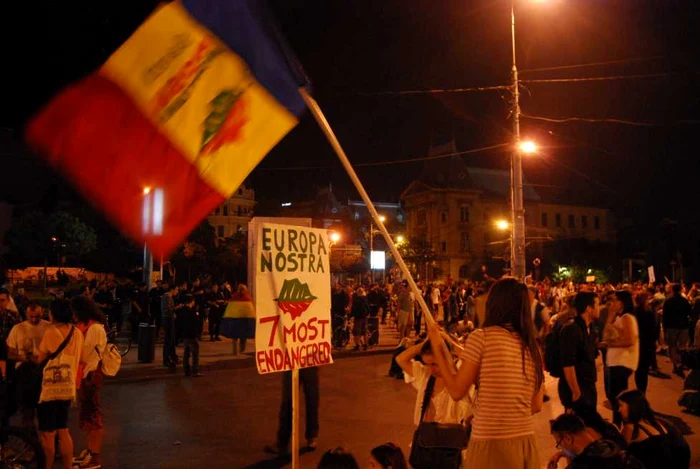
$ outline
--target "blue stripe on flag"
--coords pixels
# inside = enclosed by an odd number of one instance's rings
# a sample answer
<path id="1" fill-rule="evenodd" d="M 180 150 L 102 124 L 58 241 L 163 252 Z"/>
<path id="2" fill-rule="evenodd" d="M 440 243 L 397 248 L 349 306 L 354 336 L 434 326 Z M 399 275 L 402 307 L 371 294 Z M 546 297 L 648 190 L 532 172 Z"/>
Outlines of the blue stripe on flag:
<path id="1" fill-rule="evenodd" d="M 194 19 L 217 36 L 246 62 L 260 84 L 264 87 L 284 106 L 295 115 L 299 116 L 307 108 L 298 90 L 299 86 L 304 85 L 306 81 L 298 61 L 280 41 L 270 17 L 266 18 L 265 12 L 259 0 L 183 0 L 182 4 Z"/>

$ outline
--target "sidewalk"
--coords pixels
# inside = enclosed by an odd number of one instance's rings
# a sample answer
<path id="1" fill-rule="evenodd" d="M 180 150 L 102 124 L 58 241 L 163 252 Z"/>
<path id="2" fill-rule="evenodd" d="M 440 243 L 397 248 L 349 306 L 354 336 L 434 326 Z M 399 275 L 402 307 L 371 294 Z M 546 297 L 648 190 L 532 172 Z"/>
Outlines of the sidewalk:
<path id="1" fill-rule="evenodd" d="M 255 367 L 255 339 L 248 339 L 246 346 L 246 351 L 233 356 L 232 341 L 222 337 L 221 342 L 211 342 L 205 332 L 200 343 L 200 369 L 203 373 L 223 369 L 235 369 Z M 126 381 L 155 379 L 181 375 L 184 371 L 179 365 L 176 373 L 170 373 L 168 369 L 162 365 L 162 341 L 159 341 L 156 346 L 154 362 L 150 363 L 139 363 L 138 358 L 138 345 L 132 343 L 131 349 L 127 355 L 122 358 L 122 366 L 116 378 L 108 379 L 107 383 L 116 383 Z M 354 344 L 352 338 L 344 350 L 333 349 L 332 356 L 335 360 L 350 357 L 383 354 L 391 354 L 399 343 L 399 335 L 395 328 L 380 324 L 378 345 L 369 347 L 366 351 L 353 351 Z M 176 349 L 178 356 L 182 359 L 184 348 L 180 346 Z M 387 370 L 390 365 L 387 361 Z"/>

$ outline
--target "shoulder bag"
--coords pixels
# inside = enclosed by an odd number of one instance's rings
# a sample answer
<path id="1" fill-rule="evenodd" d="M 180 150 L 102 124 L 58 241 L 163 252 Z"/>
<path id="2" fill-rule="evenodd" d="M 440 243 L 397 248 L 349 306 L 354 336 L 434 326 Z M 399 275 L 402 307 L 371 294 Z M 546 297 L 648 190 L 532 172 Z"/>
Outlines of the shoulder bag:
<path id="1" fill-rule="evenodd" d="M 427 422 L 423 421 L 433 393 L 436 378 L 432 375 L 427 383 L 422 404 L 420 422 L 414 433 L 409 460 L 411 466 L 415 469 L 429 468 L 452 469 L 460 468 L 462 460 L 462 452 L 467 446 L 469 438 L 469 430 L 467 425 L 461 424 L 443 424 L 435 422 Z"/>

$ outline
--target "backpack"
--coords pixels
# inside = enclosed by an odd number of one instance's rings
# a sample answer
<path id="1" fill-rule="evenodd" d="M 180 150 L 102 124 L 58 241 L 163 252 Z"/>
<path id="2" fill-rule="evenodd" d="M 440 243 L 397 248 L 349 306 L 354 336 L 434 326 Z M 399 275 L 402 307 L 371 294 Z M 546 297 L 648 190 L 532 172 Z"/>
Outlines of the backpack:
<path id="1" fill-rule="evenodd" d="M 561 323 L 557 322 L 550 332 L 545 336 L 544 343 L 544 354 L 545 366 L 547 370 L 552 377 L 559 378 L 563 377 L 563 369 L 561 365 L 561 357 L 560 336 L 561 330 L 565 327 Z M 570 321 L 565 324 L 571 324 L 574 321 Z"/>
<path id="2" fill-rule="evenodd" d="M 104 375 L 112 377 L 116 375 L 120 369 L 122 360 L 118 347 L 112 343 L 107 343 L 104 354 L 100 355 L 97 346 L 95 349 L 100 359 L 101 370 Z"/>

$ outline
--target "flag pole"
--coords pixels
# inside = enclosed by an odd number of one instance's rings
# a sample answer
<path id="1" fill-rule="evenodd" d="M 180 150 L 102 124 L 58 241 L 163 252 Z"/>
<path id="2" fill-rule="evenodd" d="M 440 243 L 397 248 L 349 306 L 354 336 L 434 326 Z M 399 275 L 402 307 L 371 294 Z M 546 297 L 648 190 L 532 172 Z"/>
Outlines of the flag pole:
<path id="1" fill-rule="evenodd" d="M 379 215 L 363 186 L 349 160 L 341 145 L 316 101 L 303 86 L 298 89 L 302 97 L 336 153 L 349 176 L 365 204 L 374 222 L 378 227 L 409 285 L 409 286 L 420 306 L 428 325 L 432 325 L 435 321 L 418 287 L 410 273 L 407 266 L 398 251 L 388 231 L 380 220 Z"/>
<path id="2" fill-rule="evenodd" d="M 292 446 L 291 450 L 292 460 L 292 469 L 299 469 L 299 450 L 300 446 L 299 437 L 299 378 L 299 368 L 295 368 L 291 371 L 292 375 L 291 377 L 292 405 Z"/>

